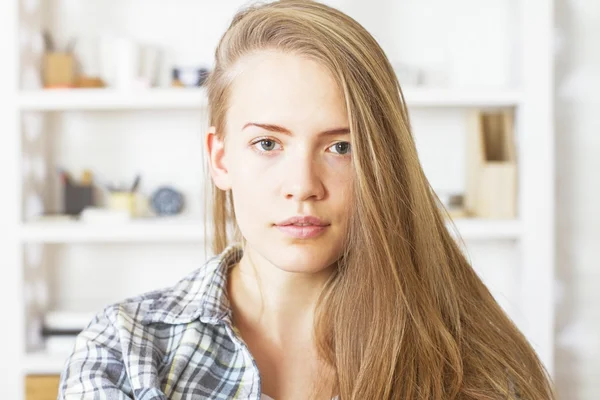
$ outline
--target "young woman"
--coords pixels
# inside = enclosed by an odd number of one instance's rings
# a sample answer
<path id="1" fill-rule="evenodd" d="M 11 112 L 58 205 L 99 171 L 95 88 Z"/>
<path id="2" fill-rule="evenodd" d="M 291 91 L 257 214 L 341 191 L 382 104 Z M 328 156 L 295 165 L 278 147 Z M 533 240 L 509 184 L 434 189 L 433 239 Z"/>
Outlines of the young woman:
<path id="1" fill-rule="evenodd" d="M 446 228 L 447 216 L 441 212 L 417 158 L 407 111 L 397 79 L 381 47 L 357 22 L 337 10 L 313 1 L 287 0 L 248 8 L 236 16 L 217 47 L 215 67 L 208 82 L 210 128 L 205 138 L 213 190 L 214 254 L 206 264 L 171 288 L 155 291 L 105 308 L 79 336 L 63 374 L 59 398 L 156 399 L 311 399 L 509 399 L 546 400 L 554 398 L 549 377 L 533 350 L 472 269 Z"/>

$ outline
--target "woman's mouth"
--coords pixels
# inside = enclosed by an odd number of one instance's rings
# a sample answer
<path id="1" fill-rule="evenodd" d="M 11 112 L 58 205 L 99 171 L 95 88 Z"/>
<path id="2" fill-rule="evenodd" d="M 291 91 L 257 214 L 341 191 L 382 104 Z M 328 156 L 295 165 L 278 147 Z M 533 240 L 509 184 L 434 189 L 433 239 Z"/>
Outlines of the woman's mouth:
<path id="1" fill-rule="evenodd" d="M 299 239 L 307 239 L 316 237 L 320 235 L 330 226 L 330 222 L 315 215 L 297 215 L 282 221 L 275 225 L 280 231 L 291 237 Z"/>
<path id="2" fill-rule="evenodd" d="M 293 224 L 288 225 L 276 225 L 276 229 L 277 228 L 282 232 L 294 238 L 301 239 L 307 239 L 316 237 L 322 234 L 330 225 L 315 225 Z"/>

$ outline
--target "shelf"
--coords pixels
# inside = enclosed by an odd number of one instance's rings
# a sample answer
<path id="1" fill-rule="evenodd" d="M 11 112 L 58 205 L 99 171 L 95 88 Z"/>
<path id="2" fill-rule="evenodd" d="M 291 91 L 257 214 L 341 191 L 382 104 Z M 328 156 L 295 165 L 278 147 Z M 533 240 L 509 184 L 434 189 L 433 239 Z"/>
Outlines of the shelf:
<path id="1" fill-rule="evenodd" d="M 494 89 L 442 89 L 420 88 L 405 88 L 403 92 L 406 102 L 409 107 L 476 107 L 480 108 L 511 107 L 516 107 L 521 103 L 523 96 L 521 91 L 516 90 Z"/>
<path id="2" fill-rule="evenodd" d="M 24 355 L 23 370 L 23 374 L 38 375 L 46 375 L 44 374 L 53 375 L 62 373 L 63 368 L 69 355 L 70 354 L 56 354 L 39 351 L 40 352 L 27 353 Z"/>
<path id="3" fill-rule="evenodd" d="M 23 92 L 19 96 L 19 105 L 21 110 L 56 111 L 83 110 L 134 110 L 167 109 L 201 109 L 206 106 L 206 91 L 202 89 L 178 89 L 151 89 L 122 91 L 106 89 L 57 89 Z"/>
<path id="4" fill-rule="evenodd" d="M 199 219 L 163 218 L 157 219 L 140 220 L 122 223 L 89 223 L 73 221 L 47 222 L 34 222 L 21 225 L 21 242 L 60 243 L 98 243 L 107 242 L 111 243 L 150 242 L 163 243 L 196 242 L 201 243 L 205 242 L 203 222 Z"/>
<path id="5" fill-rule="evenodd" d="M 496 220 L 463 218 L 465 219 L 456 219 L 454 222 L 462 238 L 466 240 L 516 240 L 520 239 L 522 232 L 521 222 L 518 220 Z"/>
<path id="6" fill-rule="evenodd" d="M 159 243 L 179 243 L 183 242 L 200 243 L 205 243 L 204 228 L 201 220 L 175 219 L 144 220 L 119 224 L 108 224 L 73 222 L 34 222 L 21 225 L 21 242 L 58 243 L 126 243 L 130 242 Z M 507 221 L 464 219 L 458 219 L 455 223 L 464 240 L 488 240 L 500 239 L 518 240 L 521 233 L 521 226 L 519 221 Z"/>
<path id="7" fill-rule="evenodd" d="M 43 325 L 45 329 L 52 330 L 63 330 L 80 331 L 84 329 L 95 316 L 95 312 L 68 310 L 49 310 L 44 313 L 44 320 Z"/>
<path id="8" fill-rule="evenodd" d="M 58 89 L 34 91 L 22 91 L 19 96 L 19 106 L 22 111 L 56 111 L 85 110 L 89 111 L 114 110 L 186 109 L 195 110 L 207 107 L 206 89 L 169 89 L 154 89 L 123 91 L 108 89 Z M 478 90 L 409 88 L 403 90 L 409 108 L 410 107 L 514 107 L 519 105 L 522 97 L 521 92 L 513 90 Z"/>

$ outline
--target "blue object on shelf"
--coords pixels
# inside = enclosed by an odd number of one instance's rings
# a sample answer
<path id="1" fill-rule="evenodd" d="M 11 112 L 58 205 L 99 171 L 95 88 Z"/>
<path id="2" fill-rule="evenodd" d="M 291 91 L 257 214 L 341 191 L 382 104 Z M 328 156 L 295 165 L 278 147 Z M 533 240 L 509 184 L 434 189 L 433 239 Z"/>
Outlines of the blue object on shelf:
<path id="1" fill-rule="evenodd" d="M 156 214 L 162 216 L 166 216 L 179 214 L 183 210 L 184 202 L 183 194 L 173 188 L 165 186 L 157 189 L 151 196 L 151 205 Z"/>

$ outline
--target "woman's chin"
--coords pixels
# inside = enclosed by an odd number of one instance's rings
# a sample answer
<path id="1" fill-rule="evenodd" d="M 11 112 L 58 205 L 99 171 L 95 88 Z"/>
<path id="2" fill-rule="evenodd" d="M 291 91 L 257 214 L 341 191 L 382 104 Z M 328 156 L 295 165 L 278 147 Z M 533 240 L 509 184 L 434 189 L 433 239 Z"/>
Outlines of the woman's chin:
<path id="1" fill-rule="evenodd" d="M 283 271 L 291 273 L 308 274 L 312 274 L 323 271 L 328 266 L 320 265 L 304 265 L 292 264 L 288 265 L 284 264 L 285 265 L 274 265 L 279 269 Z"/>
<path id="2" fill-rule="evenodd" d="M 327 254 L 332 250 L 319 249 L 315 248 L 311 249 L 310 246 L 305 246 L 293 248 L 287 248 L 283 245 L 277 254 L 272 254 L 271 259 L 271 263 L 279 269 L 283 271 L 297 273 L 316 273 L 326 269 L 335 261 L 336 257 L 332 254 Z"/>
<path id="3" fill-rule="evenodd" d="M 252 238 L 247 238 L 247 250 L 249 250 L 257 256 L 261 257 L 277 268 L 282 271 L 297 273 L 316 273 L 324 270 L 331 266 L 341 255 L 341 242 L 334 239 L 329 235 L 324 235 L 318 238 L 305 240 L 290 239 L 286 237 L 265 235 L 259 240 L 252 240 Z"/>

